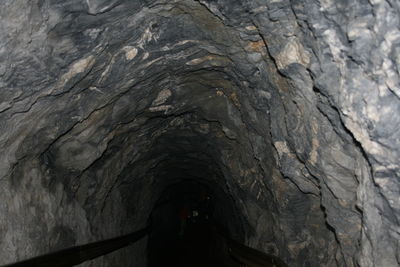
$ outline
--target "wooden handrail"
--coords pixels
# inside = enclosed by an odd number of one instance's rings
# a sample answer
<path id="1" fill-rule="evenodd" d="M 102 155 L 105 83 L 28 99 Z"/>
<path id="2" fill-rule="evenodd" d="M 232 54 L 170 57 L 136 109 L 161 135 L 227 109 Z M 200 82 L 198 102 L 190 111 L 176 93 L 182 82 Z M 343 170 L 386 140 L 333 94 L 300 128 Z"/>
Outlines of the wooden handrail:
<path id="1" fill-rule="evenodd" d="M 109 239 L 69 248 L 37 257 L 12 264 L 6 265 L 3 267 L 71 267 L 104 255 L 134 243 L 146 236 L 149 232 L 151 228 L 147 227 L 133 233 Z"/>
<path id="2" fill-rule="evenodd" d="M 12 264 L 2 266 L 5 267 L 71 267 L 107 254 L 119 249 L 125 247 L 134 243 L 146 236 L 150 231 L 150 226 L 133 233 L 109 239 L 69 248 Z M 289 267 L 284 262 L 277 257 L 246 246 L 230 238 L 224 228 L 216 223 L 214 223 L 218 233 L 226 240 L 230 255 L 238 261 L 248 266 L 267 267 Z"/>
<path id="3" fill-rule="evenodd" d="M 231 238 L 225 229 L 221 225 L 214 221 L 214 224 L 216 228 L 218 233 L 225 239 L 228 247 L 229 253 L 234 259 L 249 267 L 288 267 L 288 265 L 279 258 L 271 254 L 268 254 L 253 248 L 247 246 L 242 244 Z"/>
<path id="4" fill-rule="evenodd" d="M 247 266 L 256 267 L 254 266 L 261 267 L 289 267 L 282 260 L 277 257 L 273 255 L 267 254 L 258 250 L 252 248 L 239 243 L 237 241 L 230 239 L 227 240 L 230 255 L 237 260 Z"/>

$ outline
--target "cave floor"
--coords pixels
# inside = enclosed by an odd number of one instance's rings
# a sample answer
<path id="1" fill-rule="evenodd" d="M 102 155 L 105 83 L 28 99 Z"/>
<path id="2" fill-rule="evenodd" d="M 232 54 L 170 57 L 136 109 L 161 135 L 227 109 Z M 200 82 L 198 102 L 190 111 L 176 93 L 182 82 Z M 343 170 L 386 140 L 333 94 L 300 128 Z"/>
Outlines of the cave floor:
<path id="1" fill-rule="evenodd" d="M 149 256 L 149 266 L 154 267 L 164 266 L 165 267 L 184 267 L 199 267 L 222 266 L 238 267 L 243 265 L 236 262 L 229 256 L 224 238 L 217 233 L 214 226 L 205 221 L 201 222 L 191 223 L 187 225 L 183 236 L 174 238 L 170 238 L 167 242 L 153 249 Z"/>

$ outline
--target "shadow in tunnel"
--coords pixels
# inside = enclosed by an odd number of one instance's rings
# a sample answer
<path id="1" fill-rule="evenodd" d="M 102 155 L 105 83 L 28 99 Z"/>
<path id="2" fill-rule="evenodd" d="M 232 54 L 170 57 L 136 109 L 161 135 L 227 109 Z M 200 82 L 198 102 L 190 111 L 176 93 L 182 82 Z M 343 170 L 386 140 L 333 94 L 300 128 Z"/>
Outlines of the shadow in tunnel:
<path id="1" fill-rule="evenodd" d="M 149 237 L 148 246 L 148 263 L 150 267 L 169 266 L 243 266 L 230 258 L 226 243 L 223 237 L 218 234 L 213 224 L 214 214 L 215 200 L 217 199 L 210 189 L 205 185 L 195 181 L 182 181 L 164 192 L 154 208 L 150 218 L 153 230 Z"/>

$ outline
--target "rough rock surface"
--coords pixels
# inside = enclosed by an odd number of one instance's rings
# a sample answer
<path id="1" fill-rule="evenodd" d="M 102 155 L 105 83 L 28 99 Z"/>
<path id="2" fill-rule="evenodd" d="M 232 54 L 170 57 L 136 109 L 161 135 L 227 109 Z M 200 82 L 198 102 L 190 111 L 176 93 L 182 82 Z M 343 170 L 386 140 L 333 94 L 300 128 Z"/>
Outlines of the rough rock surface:
<path id="1" fill-rule="evenodd" d="M 145 224 L 152 207 L 167 186 L 187 176 L 213 184 L 232 197 L 238 216 L 228 223 L 241 226 L 244 232 L 243 241 L 251 246 L 278 255 L 291 266 L 398 266 L 400 261 L 400 165 L 400 86 L 399 82 L 400 54 L 400 3 L 394 0 L 302 0 L 135 0 L 30 0 L 3 0 L 0 4 L 0 188 L 0 265 L 73 245 L 115 236 L 141 228 Z M 86 266 L 145 266 L 145 241 L 94 261 Z"/>

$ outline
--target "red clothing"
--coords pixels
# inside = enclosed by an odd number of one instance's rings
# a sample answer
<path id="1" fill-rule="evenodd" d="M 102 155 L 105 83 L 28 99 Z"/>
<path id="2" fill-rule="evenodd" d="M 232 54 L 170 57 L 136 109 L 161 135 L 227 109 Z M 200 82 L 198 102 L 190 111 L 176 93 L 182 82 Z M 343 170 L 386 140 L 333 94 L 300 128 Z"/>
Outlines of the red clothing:
<path id="1" fill-rule="evenodd" d="M 185 220 L 189 217 L 189 212 L 187 208 L 182 208 L 180 211 L 179 215 L 180 219 Z"/>

